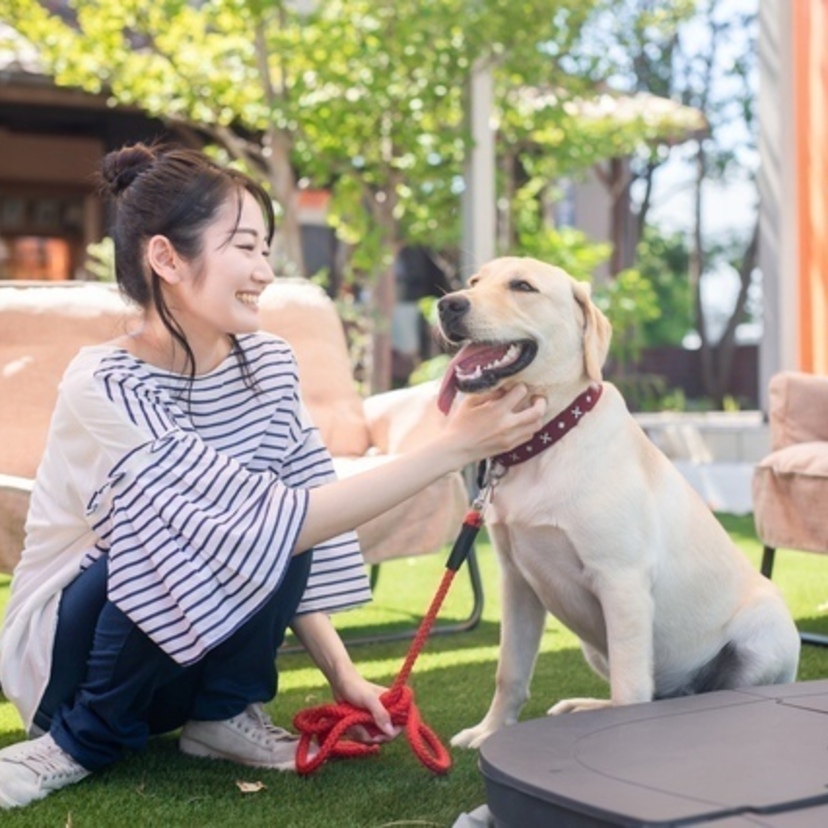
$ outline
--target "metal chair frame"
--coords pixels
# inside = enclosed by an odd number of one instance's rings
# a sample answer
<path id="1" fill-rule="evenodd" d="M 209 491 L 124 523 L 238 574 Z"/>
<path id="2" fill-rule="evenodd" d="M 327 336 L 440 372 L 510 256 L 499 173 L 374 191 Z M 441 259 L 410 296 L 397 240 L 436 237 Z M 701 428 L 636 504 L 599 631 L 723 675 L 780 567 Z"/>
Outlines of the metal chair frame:
<path id="1" fill-rule="evenodd" d="M 761 573 L 769 579 L 771 579 L 775 558 L 776 548 L 765 545 L 763 548 L 763 554 L 761 564 Z M 800 631 L 800 639 L 803 644 L 807 644 L 813 646 L 828 647 L 828 635 L 804 631 Z"/>

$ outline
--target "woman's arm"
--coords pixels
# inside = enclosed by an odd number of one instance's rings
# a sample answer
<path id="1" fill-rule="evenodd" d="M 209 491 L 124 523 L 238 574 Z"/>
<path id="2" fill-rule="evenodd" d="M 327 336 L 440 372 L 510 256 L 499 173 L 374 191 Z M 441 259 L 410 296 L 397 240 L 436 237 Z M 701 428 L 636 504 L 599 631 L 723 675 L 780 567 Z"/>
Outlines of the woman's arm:
<path id="1" fill-rule="evenodd" d="M 508 450 L 530 438 L 542 426 L 546 400 L 539 398 L 529 401 L 526 386 L 519 385 L 503 394 L 469 396 L 460 401 L 450 417 L 443 432 L 429 443 L 380 467 L 309 490 L 307 514 L 294 549 L 299 554 L 320 542 L 357 527 L 408 498 L 449 472 L 459 469 L 470 463 Z"/>
<path id="2" fill-rule="evenodd" d="M 337 701 L 346 701 L 371 713 L 378 728 L 390 739 L 398 732 L 392 724 L 389 713 L 378 698 L 387 689 L 370 682 L 360 676 L 336 630 L 326 614 L 319 612 L 297 615 L 292 622 L 293 631 L 327 679 Z M 366 733 L 351 734 L 365 741 L 370 740 Z"/>

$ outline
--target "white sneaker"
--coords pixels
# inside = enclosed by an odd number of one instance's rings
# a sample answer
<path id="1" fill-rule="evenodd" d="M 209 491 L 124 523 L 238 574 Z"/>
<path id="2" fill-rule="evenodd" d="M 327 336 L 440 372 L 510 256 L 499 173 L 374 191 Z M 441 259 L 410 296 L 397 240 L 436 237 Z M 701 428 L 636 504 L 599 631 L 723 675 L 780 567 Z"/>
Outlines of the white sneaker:
<path id="1" fill-rule="evenodd" d="M 0 750 L 0 808 L 7 809 L 23 806 L 45 797 L 52 792 L 77 782 L 88 776 L 90 772 L 78 763 L 58 746 L 50 735 L 46 734 L 33 740 L 20 742 Z"/>
<path id="2" fill-rule="evenodd" d="M 229 760 L 243 765 L 291 771 L 295 770 L 295 756 L 299 737 L 274 725 L 260 704 L 253 704 L 240 714 L 228 720 L 218 721 L 200 721 L 192 720 L 186 723 L 181 733 L 179 747 L 183 753 L 193 756 Z"/>

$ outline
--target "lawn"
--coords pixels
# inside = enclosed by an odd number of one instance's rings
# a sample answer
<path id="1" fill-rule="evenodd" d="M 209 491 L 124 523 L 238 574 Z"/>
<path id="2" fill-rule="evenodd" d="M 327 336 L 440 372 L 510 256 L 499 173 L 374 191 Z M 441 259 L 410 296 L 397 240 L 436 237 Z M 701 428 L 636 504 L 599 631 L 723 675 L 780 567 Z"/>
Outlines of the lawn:
<path id="1" fill-rule="evenodd" d="M 174 736 L 155 739 L 145 753 L 129 756 L 117 766 L 23 810 L 3 812 L 3 828 L 120 828 L 126 825 L 165 828 L 238 825 L 295 828 L 449 827 L 461 812 L 472 810 L 485 801 L 484 783 L 477 770 L 475 752 L 452 750 L 453 768 L 447 776 L 435 777 L 418 762 L 403 738 L 385 746 L 377 757 L 332 761 L 307 778 L 275 772 L 241 769 L 229 763 L 191 759 L 178 753 Z M 478 721 L 487 708 L 493 688 L 498 638 L 497 571 L 491 548 L 484 542 L 478 547 L 486 594 L 483 621 L 471 632 L 431 638 L 415 665 L 411 681 L 423 717 L 447 745 L 451 734 Z M 434 556 L 384 564 L 372 606 L 336 619 L 344 636 L 417 625 L 442 577 L 444 558 Z M 558 698 L 577 695 L 606 695 L 606 686 L 586 667 L 573 636 L 550 618 L 523 719 L 538 717 Z M 824 557 L 784 551 L 778 554 L 775 577 L 802 628 L 828 633 L 828 616 L 817 609 L 828 597 Z M 331 700 L 326 686 L 302 652 L 281 654 L 281 692 L 269 709 L 277 723 L 288 724 L 299 709 Z M 366 677 L 390 685 L 404 660 L 408 642 L 354 647 L 351 653 Z M 750 517 L 720 516 L 733 538 L 758 567 L 760 552 Z M 465 570 L 457 577 L 438 622 L 463 617 L 471 601 Z M 801 662 L 800 681 L 828 677 L 828 649 L 805 647 Z M 24 737 L 15 710 L 0 697 L 0 747 Z M 255 793 L 241 793 L 239 782 L 262 782 L 265 787 Z M 8 597 L 8 580 L 0 576 L 0 609 Z"/>

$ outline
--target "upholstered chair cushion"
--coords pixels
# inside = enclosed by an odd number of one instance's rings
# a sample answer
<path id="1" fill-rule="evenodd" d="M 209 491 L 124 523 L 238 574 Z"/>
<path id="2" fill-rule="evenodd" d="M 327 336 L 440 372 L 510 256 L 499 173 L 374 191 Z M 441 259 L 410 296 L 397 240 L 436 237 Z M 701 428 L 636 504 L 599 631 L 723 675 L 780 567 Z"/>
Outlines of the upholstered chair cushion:
<path id="1" fill-rule="evenodd" d="M 772 451 L 755 468 L 752 486 L 754 518 L 758 535 L 765 546 L 828 553 L 828 426 L 828 378 L 799 372 L 783 372 L 771 378 L 769 413 Z"/>
<path id="2" fill-rule="evenodd" d="M 332 456 L 362 456 L 369 449 L 369 436 L 362 408 L 362 400 L 353 379 L 343 325 L 333 302 L 321 288 L 303 279 L 280 279 L 263 293 L 260 303 L 261 328 L 282 337 L 292 346 L 298 362 L 303 399 Z"/>

